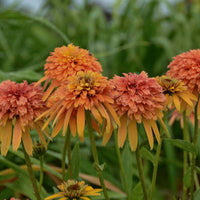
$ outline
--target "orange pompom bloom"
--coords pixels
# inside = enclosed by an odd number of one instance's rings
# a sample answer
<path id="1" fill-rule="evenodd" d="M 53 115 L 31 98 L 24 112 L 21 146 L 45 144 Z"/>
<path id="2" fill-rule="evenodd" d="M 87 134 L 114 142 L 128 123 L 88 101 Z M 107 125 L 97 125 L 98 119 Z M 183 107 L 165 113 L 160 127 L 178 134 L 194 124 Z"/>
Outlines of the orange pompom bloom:
<path id="1" fill-rule="evenodd" d="M 76 74 L 68 78 L 66 84 L 64 84 L 55 91 L 48 100 L 47 105 L 49 108 L 49 110 L 42 114 L 39 118 L 45 115 L 50 116 L 43 127 L 44 130 L 47 126 L 53 118 L 54 119 L 53 124 L 54 128 L 52 133 L 52 137 L 55 137 L 63 126 L 63 136 L 66 131 L 69 123 L 72 135 L 75 136 L 77 130 L 80 140 L 83 141 L 84 139 L 85 117 L 85 110 L 89 110 L 93 116 L 92 121 L 93 126 L 96 130 L 100 129 L 98 123 L 102 125 L 104 117 L 106 123 L 105 130 L 103 138 L 103 144 L 106 144 L 110 137 L 112 132 L 112 127 L 111 120 L 115 124 L 120 124 L 118 117 L 113 108 L 111 104 L 113 104 L 113 100 L 111 97 L 111 91 L 112 87 L 107 79 L 107 77 L 103 77 L 100 73 L 90 71 L 86 72 L 81 71 Z"/>
<path id="2" fill-rule="evenodd" d="M 40 129 L 42 125 L 41 120 L 36 123 L 33 121 L 46 110 L 46 106 L 42 99 L 43 95 L 44 95 L 42 87 L 38 86 L 34 88 L 34 83 L 29 85 L 25 80 L 23 83 L 18 84 L 9 80 L 3 81 L 0 85 L 0 135 L 1 149 L 1 153 L 4 157 L 7 153 L 11 142 L 12 137 L 13 150 L 16 151 L 21 143 L 21 138 L 23 141 L 23 143 L 28 154 L 31 155 L 32 153 L 32 146 L 33 146 L 30 134 L 30 128 L 35 128 L 37 131 L 43 143 L 46 144 L 45 139 Z M 12 128 L 13 130 L 13 137 L 12 134 Z M 14 125 L 14 128 L 11 126 Z"/>
<path id="3" fill-rule="evenodd" d="M 46 92 L 44 98 L 45 101 L 49 95 L 50 95 L 54 88 L 59 86 L 62 82 L 66 81 L 67 77 L 74 75 L 76 75 L 78 71 L 88 71 L 90 70 L 94 72 L 99 72 L 103 71 L 101 65 L 93 55 L 87 50 L 77 47 L 79 46 L 74 46 L 73 44 L 69 44 L 66 48 L 66 46 L 58 47 L 60 48 L 55 48 L 55 51 L 50 54 L 52 55 L 48 57 L 46 61 L 48 62 L 45 65 L 45 75 L 38 83 L 42 82 L 46 80 L 47 80 L 46 84 L 46 86 L 51 79 L 51 84 L 47 91 Z"/>
<path id="4" fill-rule="evenodd" d="M 128 133 L 129 141 L 131 148 L 131 150 L 135 151 L 138 143 L 137 124 L 143 122 L 144 127 L 146 131 L 149 142 L 151 149 L 153 148 L 153 140 L 154 142 L 152 131 L 153 128 L 157 141 L 160 142 L 160 135 L 155 120 L 159 119 L 163 125 L 162 117 L 162 113 L 161 111 L 166 100 L 161 87 L 154 78 L 148 78 L 147 74 L 143 71 L 140 75 L 130 73 L 126 75 L 124 72 L 124 77 L 115 76 L 110 82 L 115 86 L 113 92 L 117 92 L 114 95 L 114 101 L 115 99 L 114 107 L 120 117 L 121 126 L 118 130 L 118 141 L 119 147 L 123 147 L 127 134 L 127 123 L 128 125 Z"/>
<path id="5" fill-rule="evenodd" d="M 191 92 L 195 94 L 200 93 L 200 49 L 196 49 L 198 50 L 190 50 L 189 52 L 183 53 L 178 55 L 173 58 L 174 59 L 168 66 L 169 70 L 167 73 L 167 75 L 173 78 L 183 81 L 190 91 Z"/>

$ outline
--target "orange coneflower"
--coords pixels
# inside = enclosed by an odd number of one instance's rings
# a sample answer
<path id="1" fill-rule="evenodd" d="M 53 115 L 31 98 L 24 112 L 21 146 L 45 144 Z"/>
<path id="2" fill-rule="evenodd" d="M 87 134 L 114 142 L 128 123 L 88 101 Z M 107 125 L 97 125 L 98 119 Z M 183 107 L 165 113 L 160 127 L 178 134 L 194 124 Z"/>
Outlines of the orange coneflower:
<path id="1" fill-rule="evenodd" d="M 195 49 L 197 50 L 191 50 L 185 53 L 180 54 L 174 57 L 173 59 L 174 59 L 168 66 L 169 70 L 167 73 L 170 77 L 175 78 L 184 82 L 185 86 L 186 85 L 190 92 L 191 92 L 198 97 L 200 93 L 200 49 Z M 198 101 L 198 107 L 197 111 L 198 119 L 200 119 L 200 101 Z"/>
<path id="2" fill-rule="evenodd" d="M 17 150 L 20 144 L 22 139 L 26 150 L 29 155 L 33 154 L 32 153 L 32 142 L 30 134 L 30 129 L 34 127 L 37 131 L 43 143 L 46 144 L 45 139 L 40 129 L 42 125 L 41 120 L 36 123 L 33 121 L 46 110 L 46 106 L 42 99 L 43 95 L 44 95 L 42 87 L 38 86 L 34 87 L 34 83 L 30 84 L 30 85 L 25 81 L 19 84 L 9 80 L 3 81 L 0 85 L 0 133 L 1 149 L 1 153 L 4 157 L 7 153 L 11 142 L 12 137 L 13 150 Z M 13 137 L 12 134 L 12 128 L 13 130 Z M 11 126 L 14 125 L 14 128 Z"/>
<path id="3" fill-rule="evenodd" d="M 121 126 L 118 130 L 118 141 L 119 147 L 123 147 L 127 134 L 127 123 L 128 125 L 128 132 L 129 142 L 132 150 L 136 150 L 138 142 L 137 123 L 143 122 L 144 127 L 146 131 L 149 142 L 151 149 L 153 148 L 153 139 L 152 128 L 154 132 L 157 140 L 159 143 L 160 139 L 159 131 L 157 127 L 156 120 L 159 119 L 163 123 L 162 119 L 162 114 L 161 110 L 166 100 L 161 87 L 154 78 L 148 78 L 147 74 L 143 71 L 140 75 L 130 73 L 126 75 L 124 72 L 124 77 L 115 76 L 111 81 L 114 86 L 114 91 L 118 92 L 114 96 L 115 103 L 114 104 L 115 109 L 120 117 Z"/>
<path id="4" fill-rule="evenodd" d="M 198 101 L 197 100 L 196 96 L 189 92 L 187 88 L 183 82 L 179 80 L 170 78 L 170 77 L 164 75 L 160 77 L 156 77 L 156 79 L 158 83 L 162 88 L 166 98 L 166 105 L 170 110 L 174 105 L 179 112 L 184 112 L 182 111 L 187 110 L 187 114 L 189 115 L 191 113 L 194 106 L 194 102 Z"/>
<path id="5" fill-rule="evenodd" d="M 112 126 L 111 121 L 113 125 L 120 124 L 119 120 L 111 104 L 113 104 L 113 100 L 111 97 L 111 91 L 112 87 L 107 79 L 107 77 L 103 77 L 100 73 L 89 71 L 85 72 L 81 71 L 76 74 L 68 78 L 66 84 L 64 84 L 55 91 L 48 100 L 47 106 L 49 107 L 49 110 L 42 114 L 39 118 L 45 115 L 49 116 L 49 118 L 44 125 L 43 129 L 47 127 L 51 120 L 54 119 L 53 124 L 54 128 L 52 133 L 52 137 L 55 137 L 63 127 L 63 136 L 66 131 L 69 123 L 72 135 L 75 136 L 77 130 L 80 140 L 83 141 L 84 139 L 85 117 L 85 110 L 89 110 L 93 117 L 91 118 L 92 122 L 94 128 L 98 129 L 98 123 L 102 124 L 104 118 L 106 123 L 105 130 L 103 140 L 104 145 L 108 141 L 111 135 L 112 131 Z"/>
<path id="6" fill-rule="evenodd" d="M 87 185 L 86 186 L 84 181 L 80 181 L 68 180 L 69 181 L 65 182 L 58 186 L 60 192 L 57 193 L 46 198 L 44 199 L 47 200 L 51 200 L 57 198 L 64 200 L 91 200 L 87 197 L 92 196 L 100 196 L 100 191 L 101 193 L 102 189 L 95 189 L 92 187 Z"/>
<path id="7" fill-rule="evenodd" d="M 74 75 L 79 71 L 88 71 L 90 70 L 94 72 L 99 72 L 103 71 L 101 65 L 93 55 L 87 50 L 77 47 L 79 46 L 74 46 L 73 44 L 69 44 L 67 47 L 65 46 L 60 47 L 55 49 L 47 59 L 47 63 L 45 65 L 45 75 L 38 83 L 42 82 L 46 80 L 46 86 L 51 80 L 51 84 L 50 86 L 46 92 L 44 98 L 45 101 L 47 98 L 55 88 L 59 86 L 62 82 L 66 81 L 67 77 Z"/>

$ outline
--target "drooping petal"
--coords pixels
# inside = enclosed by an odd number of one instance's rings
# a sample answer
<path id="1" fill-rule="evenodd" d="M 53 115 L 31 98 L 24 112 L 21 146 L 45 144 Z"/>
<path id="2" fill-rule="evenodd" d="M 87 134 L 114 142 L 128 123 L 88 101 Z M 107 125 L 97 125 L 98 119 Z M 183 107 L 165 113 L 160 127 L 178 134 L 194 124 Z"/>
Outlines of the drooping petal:
<path id="1" fill-rule="evenodd" d="M 102 124 L 103 120 L 99 112 L 94 105 L 91 109 L 91 112 L 95 119 L 101 124 Z"/>
<path id="2" fill-rule="evenodd" d="M 192 101 L 185 95 L 181 93 L 179 95 L 189 106 L 193 107 L 194 105 Z"/>
<path id="3" fill-rule="evenodd" d="M 114 109 L 109 103 L 105 102 L 104 104 L 111 114 L 115 121 L 118 125 L 119 126 L 120 126 L 120 122 L 119 118 L 116 113 Z"/>
<path id="4" fill-rule="evenodd" d="M 105 135 L 105 133 L 103 136 L 102 145 L 105 146 L 109 140 L 111 136 L 113 131 L 113 127 L 112 126 L 109 133 Z"/>
<path id="5" fill-rule="evenodd" d="M 81 107 L 79 107 L 77 113 L 77 130 L 79 137 L 80 141 L 82 142 L 84 141 L 84 137 L 85 121 L 85 110 L 83 106 Z"/>
<path id="6" fill-rule="evenodd" d="M 46 101 L 47 99 L 53 91 L 55 87 L 56 86 L 52 83 L 49 87 L 45 93 L 43 97 L 43 101 Z"/>
<path id="7" fill-rule="evenodd" d="M 35 123 L 35 127 L 40 138 L 45 147 L 46 148 L 47 148 L 47 144 L 44 136 L 41 130 L 40 131 L 40 127 L 36 124 Z"/>
<path id="8" fill-rule="evenodd" d="M 2 137 L 1 148 L 1 152 L 2 156 L 6 156 L 7 153 L 9 149 L 10 144 L 11 144 L 12 128 L 12 121 L 10 120 L 9 119 L 3 128 L 2 126 Z"/>
<path id="9" fill-rule="evenodd" d="M 138 143 L 138 139 L 137 126 L 135 119 L 131 120 L 129 120 L 128 125 L 128 135 L 130 146 L 132 151 L 136 151 Z"/>
<path id="10" fill-rule="evenodd" d="M 91 117 L 91 121 L 93 129 L 97 132 L 98 132 L 99 135 L 101 135 L 101 131 L 96 121 Z"/>
<path id="11" fill-rule="evenodd" d="M 166 132 L 168 137 L 170 137 L 170 134 L 165 124 L 162 119 L 163 118 L 158 117 L 159 120 L 161 124 Z"/>
<path id="12" fill-rule="evenodd" d="M 33 147 L 33 145 L 32 140 L 30 135 L 30 131 L 28 127 L 26 127 L 25 130 L 25 132 L 22 132 L 22 138 L 23 142 L 26 152 L 30 155 L 32 155 Z"/>
<path id="13" fill-rule="evenodd" d="M 154 120 L 150 120 L 150 123 L 155 135 L 158 142 L 159 144 L 160 142 L 160 135 L 156 122 Z"/>
<path id="14" fill-rule="evenodd" d="M 56 124 L 52 132 L 52 137 L 54 138 L 59 132 L 62 128 L 64 123 L 65 116 L 63 115 L 62 115 Z"/>
<path id="15" fill-rule="evenodd" d="M 73 106 L 71 106 L 67 112 L 65 116 L 63 130 L 62 135 L 64 136 L 67 130 L 68 124 L 73 110 Z"/>
<path id="16" fill-rule="evenodd" d="M 64 111 L 65 109 L 65 105 L 63 105 L 63 106 L 59 111 L 54 120 L 52 126 L 53 127 L 60 116 Z"/>
<path id="17" fill-rule="evenodd" d="M 120 123 L 121 125 L 118 129 L 118 145 L 121 149 L 123 147 L 127 134 L 127 116 L 126 114 L 124 115 L 120 118 Z"/>
<path id="18" fill-rule="evenodd" d="M 12 139 L 13 149 L 14 151 L 18 151 L 17 150 L 21 142 L 22 135 L 22 131 L 20 123 L 20 120 L 18 119 L 16 119 L 16 121 L 13 132 L 13 141 Z"/>
<path id="19" fill-rule="evenodd" d="M 72 115 L 69 121 L 70 129 L 73 136 L 74 138 L 76 135 L 76 118 L 73 116 Z"/>
<path id="20" fill-rule="evenodd" d="M 150 120 L 147 120 L 143 118 L 143 123 L 145 130 L 147 134 L 147 136 L 150 146 L 151 149 L 153 149 L 153 144 L 154 142 L 153 135 L 150 123 Z"/>
<path id="21" fill-rule="evenodd" d="M 179 98 L 175 93 L 173 96 L 173 101 L 176 108 L 180 113 L 180 102 Z"/>

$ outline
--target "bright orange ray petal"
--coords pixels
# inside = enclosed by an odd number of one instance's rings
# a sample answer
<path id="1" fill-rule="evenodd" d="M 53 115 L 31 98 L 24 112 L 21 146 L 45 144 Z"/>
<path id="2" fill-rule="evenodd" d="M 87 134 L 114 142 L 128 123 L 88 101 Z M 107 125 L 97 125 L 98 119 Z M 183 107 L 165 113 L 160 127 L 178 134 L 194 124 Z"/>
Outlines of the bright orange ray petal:
<path id="1" fill-rule="evenodd" d="M 85 120 L 85 110 L 83 106 L 81 107 L 79 107 L 77 113 L 77 131 L 81 142 L 85 141 L 84 140 L 84 136 Z"/>
<path id="2" fill-rule="evenodd" d="M 99 112 L 95 107 L 94 105 L 91 109 L 91 112 L 95 119 L 101 124 L 102 124 L 103 120 Z"/>
<path id="3" fill-rule="evenodd" d="M 180 113 L 180 101 L 178 96 L 174 94 L 173 95 L 173 101 L 176 108 Z"/>
<path id="4" fill-rule="evenodd" d="M 20 120 L 18 119 L 16 119 L 16 121 L 13 132 L 13 138 L 12 143 L 14 152 L 15 150 L 16 152 L 21 142 L 22 135 L 22 131 L 20 123 Z"/>
<path id="5" fill-rule="evenodd" d="M 73 110 L 73 106 L 71 106 L 67 112 L 65 116 L 63 130 L 62 135 L 64 136 L 67 130 L 68 124 Z"/>
<path id="6" fill-rule="evenodd" d="M 138 139 L 137 126 L 136 121 L 134 118 L 133 120 L 129 120 L 128 129 L 128 135 L 130 146 L 132 151 L 136 151 L 138 143 Z"/>
<path id="7" fill-rule="evenodd" d="M 63 106 L 59 111 L 54 120 L 52 126 L 53 127 L 58 119 L 65 109 L 65 105 L 63 105 Z"/>
<path id="8" fill-rule="evenodd" d="M 121 149 L 123 147 L 127 134 L 127 116 L 126 114 L 122 116 L 120 120 L 120 124 L 122 125 L 118 128 L 118 145 Z"/>
<path id="9" fill-rule="evenodd" d="M 119 126 L 120 126 L 120 122 L 119 118 L 114 109 L 110 104 L 105 102 L 104 104 L 108 110 L 111 114 L 115 121 L 118 125 Z"/>
<path id="10" fill-rule="evenodd" d="M 32 139 L 31 139 L 29 127 L 28 129 L 26 126 L 25 131 L 26 132 L 22 132 L 22 138 L 23 142 L 26 152 L 30 155 L 32 155 L 33 147 Z"/>
<path id="11" fill-rule="evenodd" d="M 51 84 L 47 90 L 46 91 L 42 99 L 44 101 L 48 100 L 47 99 L 53 91 L 55 87 L 55 86 L 52 82 Z"/>
<path id="12" fill-rule="evenodd" d="M 40 138 L 45 147 L 46 148 L 47 148 L 47 144 L 44 136 L 40 128 L 36 123 L 35 126 L 35 127 Z"/>
<path id="13" fill-rule="evenodd" d="M 69 121 L 70 129 L 73 136 L 74 138 L 76 135 L 76 118 L 73 116 L 72 116 Z"/>
<path id="14" fill-rule="evenodd" d="M 48 78 L 44 76 L 45 77 L 42 77 L 39 81 L 38 80 L 34 86 L 35 87 L 46 80 Z"/>
<path id="15" fill-rule="evenodd" d="M 106 136 L 106 138 L 104 134 L 103 138 L 102 145 L 105 146 L 109 140 L 112 134 L 113 130 L 113 126 L 112 125 L 110 131 Z"/>
<path id="16" fill-rule="evenodd" d="M 7 153 L 9 149 L 11 143 L 12 129 L 12 121 L 10 120 L 8 120 L 4 127 L 2 129 L 2 137 L 1 148 L 1 152 L 2 156 L 6 156 Z"/>
<path id="17" fill-rule="evenodd" d="M 150 120 L 147 120 L 143 118 L 143 124 L 146 131 L 147 136 L 150 146 L 151 149 L 153 149 L 153 145 L 154 141 L 153 135 L 150 123 Z"/>
<path id="18" fill-rule="evenodd" d="M 160 135 L 156 122 L 154 120 L 150 120 L 150 123 L 155 135 L 158 142 L 159 144 L 160 142 Z"/>
<path id="19" fill-rule="evenodd" d="M 52 132 L 52 136 L 51 134 L 52 138 L 53 138 L 57 135 L 62 128 L 64 123 L 65 116 L 63 115 L 62 115 L 56 124 Z"/>

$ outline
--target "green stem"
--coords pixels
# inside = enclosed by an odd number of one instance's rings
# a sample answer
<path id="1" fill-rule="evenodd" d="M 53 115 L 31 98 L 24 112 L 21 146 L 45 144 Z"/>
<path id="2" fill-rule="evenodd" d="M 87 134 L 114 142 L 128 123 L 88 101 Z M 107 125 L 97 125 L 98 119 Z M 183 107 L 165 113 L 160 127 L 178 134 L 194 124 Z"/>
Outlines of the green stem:
<path id="1" fill-rule="evenodd" d="M 39 157 L 40 161 L 40 176 L 39 189 L 39 193 L 41 190 L 41 189 L 43 182 L 43 177 L 44 175 L 43 170 L 44 156 L 41 156 Z"/>
<path id="2" fill-rule="evenodd" d="M 186 117 L 186 113 L 184 111 L 183 116 L 183 124 L 184 122 L 183 127 L 184 125 L 183 130 L 183 138 L 186 142 L 188 138 L 188 130 Z M 188 155 L 186 151 L 184 151 L 183 154 L 183 178 L 187 171 L 188 161 L 187 157 Z M 187 187 L 185 187 L 184 183 L 183 186 L 183 200 L 186 200 L 187 198 Z"/>
<path id="3" fill-rule="evenodd" d="M 98 155 L 95 142 L 95 137 L 93 132 L 93 128 L 92 126 L 90 112 L 88 111 L 86 111 L 86 120 L 89 133 L 89 135 L 92 151 L 96 171 L 97 171 L 97 175 L 98 175 L 101 186 L 103 190 L 104 196 L 106 200 L 110 200 L 109 199 L 106 188 L 103 177 L 102 172 L 101 168 L 100 170 Z"/>
<path id="4" fill-rule="evenodd" d="M 160 139 L 160 144 L 158 144 L 156 151 L 156 159 L 154 165 L 153 173 L 152 177 L 152 181 L 150 195 L 150 200 L 153 200 L 153 196 L 156 182 L 158 167 L 160 155 L 162 144 L 162 139 Z"/>
<path id="5" fill-rule="evenodd" d="M 22 143 L 22 144 L 24 156 L 26 163 L 28 171 L 28 172 L 30 176 L 34 191 L 35 196 L 37 200 L 41 200 L 39 192 L 36 181 L 33 171 L 31 163 L 30 158 L 25 149 L 23 142 Z"/>
<path id="6" fill-rule="evenodd" d="M 145 200 L 146 200 L 150 199 L 148 197 L 147 188 L 145 182 L 144 174 L 143 169 L 141 158 L 140 152 L 140 148 L 138 147 L 136 151 L 136 158 L 137 164 L 139 175 L 140 181 L 142 186 L 144 197 Z"/>
<path id="7" fill-rule="evenodd" d="M 62 180 L 65 181 L 65 172 L 66 168 L 65 170 L 66 156 L 66 152 L 68 148 L 68 166 L 69 178 L 72 179 L 72 174 L 71 159 L 71 143 L 70 132 L 68 128 L 67 133 L 65 136 L 65 139 L 64 144 L 62 158 Z"/>
<path id="8" fill-rule="evenodd" d="M 194 154 L 192 154 L 191 172 L 191 178 L 190 193 L 190 199 L 193 200 L 194 200 L 194 179 L 196 159 L 196 155 Z M 197 109 L 198 101 L 195 107 L 195 121 L 194 128 L 193 143 L 196 147 L 197 146 L 198 136 L 198 122 L 197 113 Z"/>
<path id="9" fill-rule="evenodd" d="M 121 155 L 120 150 L 118 146 L 118 141 L 116 129 L 114 130 L 115 144 L 116 150 L 119 164 L 121 172 L 122 181 L 124 184 L 125 189 L 127 194 L 128 200 L 130 199 L 130 198 L 127 182 L 125 176 L 125 174 L 124 167 L 123 167 Z"/>

